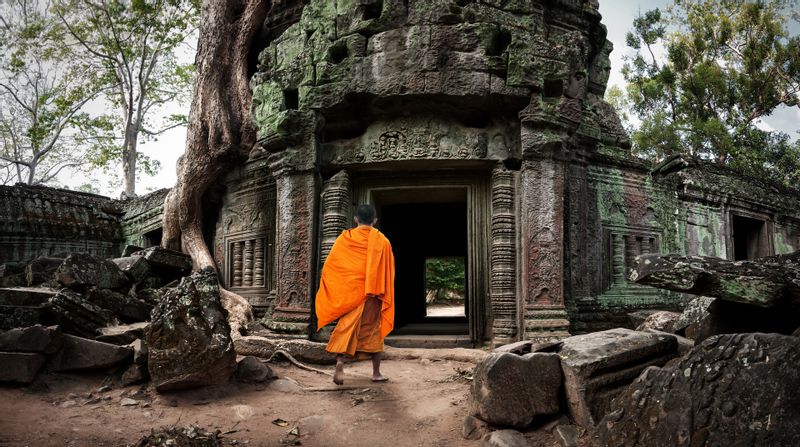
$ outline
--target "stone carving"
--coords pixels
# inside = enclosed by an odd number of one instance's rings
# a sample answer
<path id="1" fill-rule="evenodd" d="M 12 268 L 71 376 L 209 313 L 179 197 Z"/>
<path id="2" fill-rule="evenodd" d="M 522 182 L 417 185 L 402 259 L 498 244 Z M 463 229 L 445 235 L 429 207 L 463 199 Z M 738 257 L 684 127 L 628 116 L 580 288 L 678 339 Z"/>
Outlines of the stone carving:
<path id="1" fill-rule="evenodd" d="M 343 230 L 347 229 L 351 221 L 351 200 L 350 177 L 348 172 L 343 170 L 339 172 L 326 182 L 323 188 L 322 197 L 322 232 L 321 253 L 320 266 L 324 263 L 336 239 Z"/>
<path id="2" fill-rule="evenodd" d="M 492 211 L 491 272 L 490 291 L 493 316 L 493 332 L 495 344 L 504 344 L 515 340 L 517 335 L 516 264 L 516 226 L 514 210 L 515 192 L 514 174 L 502 166 L 494 169 L 492 173 Z"/>

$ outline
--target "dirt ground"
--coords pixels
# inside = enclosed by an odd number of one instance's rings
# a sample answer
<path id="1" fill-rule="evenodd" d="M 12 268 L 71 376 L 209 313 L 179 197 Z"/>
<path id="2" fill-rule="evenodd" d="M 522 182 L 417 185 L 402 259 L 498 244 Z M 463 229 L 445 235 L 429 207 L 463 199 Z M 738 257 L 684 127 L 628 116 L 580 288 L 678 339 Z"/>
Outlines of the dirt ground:
<path id="1" fill-rule="evenodd" d="M 385 360 L 382 372 L 391 379 L 389 383 L 375 384 L 370 381 L 371 366 L 369 362 L 359 362 L 346 367 L 345 386 L 359 387 L 342 391 L 309 391 L 305 388 L 333 386 L 330 377 L 285 364 L 270 364 L 278 379 L 262 384 L 231 383 L 209 388 L 160 395 L 146 385 L 98 391 L 105 383 L 106 375 L 43 375 L 30 387 L 0 387 L 0 447 L 77 446 L 123 446 L 131 444 L 158 427 L 196 425 L 208 431 L 221 430 L 226 445 L 267 446 L 297 445 L 310 446 L 477 446 L 481 441 L 467 441 L 461 435 L 463 417 L 467 414 L 469 381 L 465 379 L 473 369 L 473 364 L 444 360 L 438 361 L 424 360 Z M 530 445 L 554 446 L 549 433 L 529 433 Z M 331 372 L 333 367 L 320 367 Z"/>

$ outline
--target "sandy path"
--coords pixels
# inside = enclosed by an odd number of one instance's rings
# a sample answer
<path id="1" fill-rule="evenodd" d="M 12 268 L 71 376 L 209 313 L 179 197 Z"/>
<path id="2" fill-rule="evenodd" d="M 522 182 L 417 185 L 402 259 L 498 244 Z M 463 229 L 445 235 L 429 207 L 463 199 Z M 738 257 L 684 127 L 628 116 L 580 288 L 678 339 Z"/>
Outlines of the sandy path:
<path id="1" fill-rule="evenodd" d="M 97 389 L 103 384 L 104 375 L 50 375 L 42 377 L 31 387 L 0 387 L 0 446 L 120 446 L 133 443 L 152 429 L 167 425 L 196 424 L 208 430 L 234 431 L 224 436 L 227 445 L 270 446 L 290 445 L 298 439 L 304 446 L 460 446 L 478 445 L 479 441 L 466 441 L 461 436 L 462 419 L 467 413 L 466 401 L 470 384 L 459 377 L 457 369 L 472 370 L 472 363 L 426 360 L 386 360 L 382 371 L 392 379 L 389 383 L 376 385 L 369 381 L 370 363 L 362 362 L 348 366 L 345 385 L 357 385 L 361 389 L 335 392 L 305 392 L 300 388 L 332 385 L 329 377 L 286 365 L 273 365 L 273 370 L 282 379 L 263 385 L 233 383 L 199 390 L 160 395 L 145 387 L 134 386 L 97 393 Z M 121 406 L 121 400 L 126 397 L 139 401 L 137 406 Z M 272 421 L 279 418 L 288 422 L 287 426 L 274 425 Z M 289 430 L 298 425 L 300 436 L 288 435 Z M 88 393 L 101 401 L 92 403 Z"/>

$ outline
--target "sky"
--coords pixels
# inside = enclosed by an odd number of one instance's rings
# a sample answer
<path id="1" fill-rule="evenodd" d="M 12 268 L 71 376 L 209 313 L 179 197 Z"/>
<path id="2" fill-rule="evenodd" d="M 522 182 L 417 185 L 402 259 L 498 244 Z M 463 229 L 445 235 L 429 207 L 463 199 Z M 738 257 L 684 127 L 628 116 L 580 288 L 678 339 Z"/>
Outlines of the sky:
<path id="1" fill-rule="evenodd" d="M 631 51 L 625 44 L 625 36 L 631 27 L 634 18 L 638 13 L 657 8 L 663 8 L 670 2 L 666 0 L 652 0 L 648 1 L 632 0 L 600 0 L 600 10 L 602 21 L 608 29 L 608 39 L 615 45 L 611 57 L 611 73 L 608 86 L 617 85 L 621 87 L 625 84 L 621 71 L 623 64 L 623 56 Z M 183 152 L 185 147 L 186 129 L 183 127 L 170 130 L 162 135 L 157 140 L 138 145 L 139 149 L 146 155 L 161 162 L 161 169 L 156 176 L 140 175 L 137 180 L 137 193 L 141 195 L 157 189 L 172 187 L 176 180 L 176 161 Z M 800 109 L 781 107 L 759 124 L 764 130 L 782 130 L 796 137 L 800 122 Z M 103 194 L 118 198 L 121 192 L 121 187 L 111 188 L 107 179 L 98 174 L 98 182 L 94 184 Z M 86 179 L 80 175 L 75 177 L 62 177 L 61 181 L 66 185 L 73 187 L 86 183 Z M 167 113 L 183 113 L 188 115 L 190 102 L 178 104 Z"/>

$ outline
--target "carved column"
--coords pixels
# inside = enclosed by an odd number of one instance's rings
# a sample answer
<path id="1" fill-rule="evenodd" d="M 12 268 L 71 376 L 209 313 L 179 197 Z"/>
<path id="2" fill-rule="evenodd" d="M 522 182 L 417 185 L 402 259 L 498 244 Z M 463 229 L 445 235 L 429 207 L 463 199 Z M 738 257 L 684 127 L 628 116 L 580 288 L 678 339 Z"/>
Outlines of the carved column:
<path id="1" fill-rule="evenodd" d="M 514 173 L 500 165 L 492 171 L 491 264 L 490 294 L 493 318 L 492 327 L 494 345 L 506 344 L 517 340 L 516 248 L 516 233 L 514 208 L 515 190 L 515 182 Z"/>
<path id="2" fill-rule="evenodd" d="M 349 173 L 345 170 L 342 170 L 325 182 L 321 195 L 322 209 L 322 226 L 321 231 L 322 237 L 321 246 L 320 267 L 324 263 L 336 239 L 342 231 L 348 228 L 351 221 L 352 210 L 351 199 L 351 181 Z"/>
<path id="3" fill-rule="evenodd" d="M 310 321 L 312 296 L 314 255 L 316 234 L 314 226 L 315 218 L 314 213 L 317 194 L 317 175 L 312 169 L 298 169 L 284 160 L 280 160 L 273 171 L 276 178 L 277 212 L 276 221 L 276 275 L 277 285 L 275 306 L 272 315 L 266 324 L 270 329 L 289 334 L 308 336 L 308 329 Z"/>
<path id="4" fill-rule="evenodd" d="M 564 124 L 564 110 L 570 110 L 571 100 L 545 101 L 534 96 L 526 109 L 520 112 L 523 161 L 520 176 L 519 200 L 520 230 L 521 288 L 523 313 L 524 338 L 542 341 L 561 338 L 569 336 L 569 323 L 564 301 L 565 260 L 564 255 L 565 190 L 567 173 L 566 150 L 570 137 L 569 127 Z"/>

